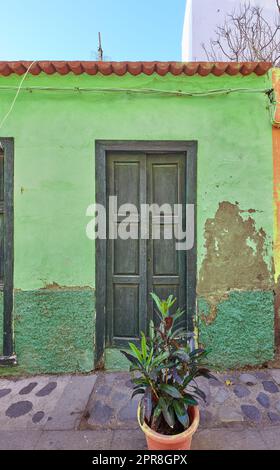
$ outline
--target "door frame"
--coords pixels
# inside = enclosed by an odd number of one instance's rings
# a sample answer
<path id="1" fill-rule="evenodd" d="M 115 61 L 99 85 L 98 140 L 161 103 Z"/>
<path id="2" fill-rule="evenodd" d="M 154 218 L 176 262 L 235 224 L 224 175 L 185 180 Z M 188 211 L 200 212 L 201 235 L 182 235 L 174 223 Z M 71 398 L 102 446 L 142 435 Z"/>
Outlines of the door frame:
<path id="1" fill-rule="evenodd" d="M 170 153 L 181 152 L 186 153 L 186 204 L 194 204 L 195 229 L 194 238 L 194 247 L 186 252 L 186 297 L 187 301 L 186 306 L 186 313 L 189 331 L 193 331 L 193 320 L 196 310 L 196 247 L 197 243 L 196 228 L 196 219 L 197 215 L 196 205 L 197 171 L 197 141 L 151 141 L 95 140 L 95 202 L 104 206 L 107 211 L 106 202 L 107 183 L 106 160 L 106 153 L 112 151 L 127 151 L 157 153 Z M 95 338 L 95 368 L 100 369 L 104 368 L 104 357 L 106 330 L 106 295 L 107 285 L 106 264 L 107 256 L 107 240 L 95 239 L 95 271 L 96 315 Z"/>
<path id="2" fill-rule="evenodd" d="M 3 209 L 4 217 L 4 267 L 3 285 L 0 288 L 3 292 L 3 355 L 0 354 L 0 366 L 14 365 L 17 363 L 14 351 L 14 338 L 13 315 L 13 283 L 14 261 L 14 138 L 0 138 L 0 143 L 4 153 L 4 205 Z"/>

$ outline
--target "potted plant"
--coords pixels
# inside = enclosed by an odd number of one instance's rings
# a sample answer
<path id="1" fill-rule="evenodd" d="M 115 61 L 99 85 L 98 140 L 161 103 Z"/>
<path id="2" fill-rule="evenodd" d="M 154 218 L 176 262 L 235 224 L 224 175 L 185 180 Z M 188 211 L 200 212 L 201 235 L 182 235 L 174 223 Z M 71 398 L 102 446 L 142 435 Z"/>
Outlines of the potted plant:
<path id="1" fill-rule="evenodd" d="M 186 450 L 190 449 L 192 437 L 199 425 L 199 416 L 198 399 L 206 400 L 205 393 L 201 390 L 196 382 L 197 377 L 215 378 L 203 364 L 208 352 L 200 348 L 196 349 L 191 347 L 191 340 L 194 334 L 186 331 L 185 327 L 179 325 L 179 320 L 185 312 L 179 308 L 173 316 L 169 311 L 177 300 L 171 295 L 165 300 L 160 300 L 158 296 L 152 293 L 153 299 L 156 305 L 156 309 L 159 320 L 156 326 L 153 321 L 150 322 L 148 338 L 144 333 L 141 333 L 141 343 L 139 349 L 134 343 L 129 343 L 130 352 L 122 351 L 131 364 L 132 380 L 134 387 L 132 398 L 139 393 L 143 395 L 138 407 L 138 423 L 145 434 L 149 450 Z"/>

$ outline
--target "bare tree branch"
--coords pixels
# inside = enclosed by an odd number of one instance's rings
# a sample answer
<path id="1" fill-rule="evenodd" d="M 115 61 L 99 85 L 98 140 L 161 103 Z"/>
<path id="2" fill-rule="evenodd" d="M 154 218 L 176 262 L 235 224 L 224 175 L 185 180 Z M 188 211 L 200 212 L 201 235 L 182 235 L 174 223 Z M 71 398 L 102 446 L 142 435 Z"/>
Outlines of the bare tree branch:
<path id="1" fill-rule="evenodd" d="M 225 59 L 232 61 L 267 61 L 272 62 L 275 66 L 280 66 L 280 59 L 279 55 L 280 47 L 280 0 L 275 0 L 278 12 L 274 25 L 265 17 L 263 8 L 252 5 L 249 1 L 243 1 L 238 10 L 236 9 L 226 15 L 225 21 L 223 25 L 217 25 L 215 32 L 215 38 L 210 39 L 209 45 L 201 44 L 208 60 L 217 61 Z"/>

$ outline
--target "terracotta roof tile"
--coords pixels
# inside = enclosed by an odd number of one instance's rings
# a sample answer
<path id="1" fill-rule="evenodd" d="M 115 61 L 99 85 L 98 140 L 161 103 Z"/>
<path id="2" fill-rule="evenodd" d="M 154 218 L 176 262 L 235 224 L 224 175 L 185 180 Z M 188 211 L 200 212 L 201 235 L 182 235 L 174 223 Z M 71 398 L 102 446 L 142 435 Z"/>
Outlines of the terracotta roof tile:
<path id="1" fill-rule="evenodd" d="M 229 62 L 191 62 L 187 63 L 181 62 L 103 62 L 81 61 L 38 61 L 33 64 L 30 70 L 30 74 L 34 75 L 38 75 L 43 72 L 49 75 L 57 73 L 61 75 L 65 75 L 72 72 L 76 75 L 84 74 L 93 75 L 100 73 L 104 76 L 114 74 L 121 76 L 127 73 L 136 76 L 142 73 L 148 75 L 155 73 L 162 76 L 168 73 L 175 75 L 185 75 L 190 76 L 196 74 L 203 76 L 211 74 L 218 76 L 225 74 L 230 75 L 235 75 L 240 74 L 245 76 L 254 73 L 257 75 L 264 75 L 271 67 L 271 63 L 263 62 L 245 62 L 241 63 Z M 0 62 L 0 76 L 8 76 L 11 74 L 23 75 L 26 71 L 32 62 L 24 61 L 17 61 L 15 62 Z"/>

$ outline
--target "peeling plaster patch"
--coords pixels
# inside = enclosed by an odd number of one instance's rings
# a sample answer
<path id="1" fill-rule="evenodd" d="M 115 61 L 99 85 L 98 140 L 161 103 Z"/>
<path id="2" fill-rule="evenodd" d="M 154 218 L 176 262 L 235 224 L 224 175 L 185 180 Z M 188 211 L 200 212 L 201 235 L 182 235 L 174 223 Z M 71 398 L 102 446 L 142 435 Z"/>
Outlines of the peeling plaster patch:
<path id="1" fill-rule="evenodd" d="M 240 213 L 238 205 L 225 201 L 220 203 L 214 218 L 206 220 L 205 229 L 205 242 L 206 254 L 201 267 L 198 286 L 198 293 L 203 295 L 208 294 L 212 294 L 217 292 L 224 293 L 232 289 L 252 290 L 255 289 L 268 290 L 272 288 L 273 282 L 273 273 L 269 269 L 264 259 L 266 252 L 265 244 L 266 242 L 266 234 L 262 228 L 256 229 L 255 222 L 250 216 L 244 220 Z"/>
<path id="2" fill-rule="evenodd" d="M 263 213 L 263 211 L 258 211 L 255 209 L 249 209 L 247 210 L 240 210 L 240 213 L 252 214 L 255 213 L 260 212 L 258 213 Z"/>
<path id="3" fill-rule="evenodd" d="M 247 246 L 251 248 L 252 248 L 254 255 L 258 254 L 257 253 L 257 247 L 255 241 L 248 237 L 246 241 Z"/>
<path id="4" fill-rule="evenodd" d="M 215 250 L 218 254 L 219 248 L 219 244 L 217 239 L 215 239 Z"/>
<path id="5" fill-rule="evenodd" d="M 226 294 L 222 296 L 220 295 L 213 295 L 207 296 L 207 301 L 201 309 L 200 312 L 200 316 L 201 320 L 205 322 L 206 325 L 213 323 L 217 315 L 218 309 L 218 305 L 223 301 L 228 299 L 228 295 Z"/>
<path id="6" fill-rule="evenodd" d="M 76 291 L 80 291 L 81 289 L 85 290 L 89 290 L 93 291 L 94 290 L 92 287 L 88 286 L 68 286 L 60 285 L 57 283 L 53 281 L 51 284 L 45 283 L 44 287 L 43 287 L 37 291 L 41 291 L 42 292 L 46 290 L 52 291 L 51 290 L 62 290 L 71 291 L 69 290 Z"/>

